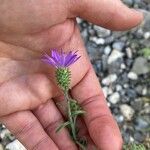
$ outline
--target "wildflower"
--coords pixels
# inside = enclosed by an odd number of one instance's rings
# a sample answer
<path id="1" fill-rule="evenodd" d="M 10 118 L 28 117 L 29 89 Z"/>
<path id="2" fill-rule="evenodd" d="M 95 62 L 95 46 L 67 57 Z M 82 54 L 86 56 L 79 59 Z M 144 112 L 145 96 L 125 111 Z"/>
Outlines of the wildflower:
<path id="1" fill-rule="evenodd" d="M 58 50 L 52 50 L 51 52 L 51 56 L 50 56 L 46 54 L 45 53 L 44 57 L 41 59 L 45 62 L 55 67 L 56 67 L 56 77 L 58 85 L 65 91 L 68 91 L 70 87 L 70 83 L 71 73 L 69 69 L 67 68 L 71 65 L 77 61 L 77 60 L 81 57 L 77 55 L 77 51 L 75 52 L 69 51 L 71 52 L 66 53 L 61 51 L 61 52 L 56 51 Z"/>
<path id="2" fill-rule="evenodd" d="M 78 51 L 74 52 L 71 51 L 67 53 L 63 52 L 59 52 L 56 50 L 52 50 L 51 55 L 52 56 L 50 56 L 46 54 L 44 56 L 42 60 L 47 63 L 54 66 L 54 67 L 59 68 L 66 68 L 68 67 L 77 61 L 77 60 L 81 57 L 76 54 L 77 52 Z"/>
<path id="3" fill-rule="evenodd" d="M 62 124 L 57 128 L 56 132 L 65 127 L 68 127 L 71 135 L 76 144 L 83 150 L 85 150 L 86 142 L 83 144 L 82 140 L 78 137 L 76 125 L 76 121 L 77 117 L 82 115 L 85 113 L 79 105 L 77 101 L 73 99 L 72 98 L 69 94 L 70 83 L 71 77 L 71 72 L 68 67 L 77 61 L 77 60 L 81 57 L 77 55 L 77 52 L 73 52 L 71 51 L 67 53 L 61 52 L 55 51 L 57 50 L 52 50 L 51 55 L 52 56 L 45 54 L 44 57 L 41 59 L 45 62 L 55 67 L 56 69 L 56 75 L 57 83 L 62 90 L 64 94 L 65 99 L 67 102 L 68 121 Z M 84 141 L 86 141 L 85 139 Z"/>

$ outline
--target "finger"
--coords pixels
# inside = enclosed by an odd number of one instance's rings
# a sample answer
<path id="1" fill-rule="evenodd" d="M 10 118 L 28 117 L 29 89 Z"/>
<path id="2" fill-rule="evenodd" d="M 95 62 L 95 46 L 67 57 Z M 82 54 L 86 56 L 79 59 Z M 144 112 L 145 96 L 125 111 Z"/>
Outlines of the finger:
<path id="1" fill-rule="evenodd" d="M 50 81 L 46 76 L 47 75 L 40 74 L 32 75 L 34 74 L 30 75 L 25 75 L 12 80 L 6 82 L 0 85 L 0 116 L 3 116 L 17 111 L 31 109 L 36 107 L 40 104 L 45 103 L 52 95 L 50 94 L 54 93 L 58 93 L 54 90 L 57 88 L 54 88 L 52 83 Z"/>
<path id="2" fill-rule="evenodd" d="M 142 21 L 143 17 L 142 13 L 139 13 L 139 12 L 132 9 L 130 9 L 126 6 L 119 0 L 93 0 L 95 1 L 88 0 L 78 1 L 74 0 L 72 3 L 71 12 L 75 15 L 80 17 L 93 23 L 101 26 L 107 28 L 114 30 L 123 30 L 128 29 L 137 25 Z"/>
<path id="3" fill-rule="evenodd" d="M 101 89 L 100 88 L 97 78 L 92 68 L 90 68 L 87 73 L 82 79 L 79 84 L 78 84 L 72 89 L 72 93 L 73 97 L 77 99 L 82 106 L 86 113 L 84 118 L 91 137 L 95 143 L 98 147 L 99 148 L 103 150 L 112 150 L 112 146 L 115 150 L 120 150 L 122 146 L 122 140 L 118 127 L 111 114 L 108 108 L 103 94 Z"/>
<path id="4" fill-rule="evenodd" d="M 63 118 L 62 116 L 56 107 L 53 101 L 51 100 L 49 100 L 49 101 L 41 106 L 34 110 L 34 113 L 38 119 L 41 123 L 43 127 L 47 133 L 57 145 L 60 150 L 77 150 L 77 148 L 71 139 L 69 133 L 66 128 L 61 129 L 58 133 L 56 133 L 56 129 L 63 123 Z"/>
<path id="5" fill-rule="evenodd" d="M 29 111 L 21 111 L 23 112 L 18 112 L 2 118 L 0 119 L 3 124 L 16 136 L 28 150 L 43 150 L 41 149 L 48 150 L 59 150 L 55 143 L 51 140 L 51 138 L 46 134 L 41 125 L 33 114 Z"/>

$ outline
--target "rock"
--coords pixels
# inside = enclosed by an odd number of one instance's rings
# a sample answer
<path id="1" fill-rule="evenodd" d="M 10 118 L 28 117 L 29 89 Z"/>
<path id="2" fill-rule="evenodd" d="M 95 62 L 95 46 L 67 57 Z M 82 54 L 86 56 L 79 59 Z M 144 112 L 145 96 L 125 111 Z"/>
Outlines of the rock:
<path id="1" fill-rule="evenodd" d="M 133 0 L 123 0 L 123 2 L 129 6 L 132 6 L 133 4 Z"/>
<path id="2" fill-rule="evenodd" d="M 147 39 L 149 39 L 150 37 L 150 32 L 145 32 L 144 34 L 144 38 Z"/>
<path id="3" fill-rule="evenodd" d="M 118 123 L 122 123 L 124 121 L 124 117 L 122 115 L 119 115 L 115 116 L 115 118 Z"/>
<path id="4" fill-rule="evenodd" d="M 144 19 L 142 24 L 141 25 L 141 29 L 142 27 L 144 31 L 149 31 L 150 27 L 150 12 L 145 10 L 141 10 L 144 14 Z"/>
<path id="5" fill-rule="evenodd" d="M 106 46 L 104 49 L 104 53 L 105 55 L 109 55 L 111 52 L 111 47 L 110 46 Z"/>
<path id="6" fill-rule="evenodd" d="M 146 58 L 142 57 L 137 57 L 135 60 L 135 61 L 131 70 L 133 72 L 137 74 L 138 75 L 146 74 L 150 72 L 150 64 L 148 62 Z"/>
<path id="7" fill-rule="evenodd" d="M 128 74 L 128 78 L 132 80 L 137 80 L 138 78 L 137 74 L 133 72 L 129 72 Z"/>
<path id="8" fill-rule="evenodd" d="M 136 130 L 141 131 L 144 129 L 148 128 L 150 124 L 143 118 L 141 117 L 136 118 L 136 122 L 135 120 L 136 125 L 135 126 Z"/>
<path id="9" fill-rule="evenodd" d="M 110 64 L 114 62 L 118 59 L 123 57 L 124 54 L 121 52 L 115 49 L 114 49 L 111 54 L 108 58 L 108 64 Z"/>
<path id="10" fill-rule="evenodd" d="M 127 121 L 131 121 L 133 117 L 135 112 L 133 108 L 130 106 L 126 104 L 122 104 L 120 107 L 120 110 L 122 114 L 125 118 Z"/>
<path id="11" fill-rule="evenodd" d="M 3 129 L 0 134 L 0 138 L 3 139 L 9 134 L 10 134 L 10 131 L 7 129 Z"/>
<path id="12" fill-rule="evenodd" d="M 122 90 L 122 86 L 117 84 L 116 87 L 116 91 L 121 91 Z"/>
<path id="13" fill-rule="evenodd" d="M 139 142 L 143 142 L 145 138 L 145 136 L 141 133 L 143 132 L 135 132 L 134 135 L 134 139 Z"/>
<path id="14" fill-rule="evenodd" d="M 125 43 L 120 41 L 118 42 L 113 43 L 112 47 L 114 48 L 112 49 L 115 49 L 119 51 L 122 51 L 125 45 Z"/>
<path id="15" fill-rule="evenodd" d="M 106 99 L 107 97 L 107 96 L 113 93 L 112 89 L 105 86 L 105 87 L 102 88 L 103 92 L 105 96 Z"/>
<path id="16" fill-rule="evenodd" d="M 105 78 L 102 80 L 102 84 L 105 85 L 109 85 L 116 81 L 117 79 L 117 75 L 115 74 L 111 74 L 109 75 Z"/>
<path id="17" fill-rule="evenodd" d="M 0 150 L 4 150 L 4 149 L 1 143 L 0 145 Z"/>
<path id="18" fill-rule="evenodd" d="M 126 51 L 127 57 L 131 59 L 133 57 L 132 54 L 132 49 L 128 47 L 127 49 L 126 47 Z"/>
<path id="19" fill-rule="evenodd" d="M 142 110 L 143 104 L 143 100 L 140 98 L 138 98 L 133 101 L 132 99 L 131 104 L 132 108 L 136 111 L 138 111 Z"/>
<path id="20" fill-rule="evenodd" d="M 13 150 L 26 150 L 26 148 L 17 140 L 16 140 L 12 142 L 7 145 L 6 144 L 6 149 Z"/>
<path id="21" fill-rule="evenodd" d="M 102 38 L 110 36 L 111 32 L 110 30 L 106 29 L 96 25 L 94 25 L 93 28 L 96 32 L 98 36 L 98 37 L 102 37 Z"/>
<path id="22" fill-rule="evenodd" d="M 94 37 L 90 37 L 90 41 L 92 41 L 98 45 L 104 45 L 105 43 L 105 39 L 103 38 Z"/>
<path id="23" fill-rule="evenodd" d="M 110 96 L 108 100 L 110 101 L 108 102 L 111 102 L 113 104 L 117 104 L 120 100 L 120 96 L 118 92 L 116 92 L 111 95 Z"/>
<path id="24" fill-rule="evenodd" d="M 122 69 L 126 69 L 126 65 L 123 63 L 121 63 L 120 68 Z"/>
<path id="25" fill-rule="evenodd" d="M 130 88 L 127 88 L 126 91 L 127 96 L 132 99 L 135 99 L 137 95 L 135 90 Z"/>
<path id="26" fill-rule="evenodd" d="M 102 70 L 105 71 L 108 69 L 108 62 L 107 64 L 108 57 L 105 55 L 103 55 L 101 59 L 102 59 Z"/>

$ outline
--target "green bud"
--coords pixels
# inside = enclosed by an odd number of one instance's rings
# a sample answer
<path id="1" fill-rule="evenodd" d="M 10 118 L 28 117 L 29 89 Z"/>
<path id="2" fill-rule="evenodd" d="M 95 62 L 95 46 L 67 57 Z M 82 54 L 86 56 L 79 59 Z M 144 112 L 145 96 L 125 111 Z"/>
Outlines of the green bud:
<path id="1" fill-rule="evenodd" d="M 63 91 L 68 91 L 70 87 L 70 83 L 71 79 L 70 81 L 71 77 L 71 73 L 69 69 L 67 68 L 58 68 L 56 71 L 56 76 L 57 82 L 60 87 Z"/>

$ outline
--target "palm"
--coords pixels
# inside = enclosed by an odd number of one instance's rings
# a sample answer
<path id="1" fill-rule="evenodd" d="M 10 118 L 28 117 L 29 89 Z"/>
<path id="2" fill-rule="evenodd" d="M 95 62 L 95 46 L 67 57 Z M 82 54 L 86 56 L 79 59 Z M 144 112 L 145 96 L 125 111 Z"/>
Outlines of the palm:
<path id="1" fill-rule="evenodd" d="M 114 29 L 126 29 L 137 24 L 140 20 L 140 17 L 129 10 L 117 1 L 115 4 L 118 3 L 117 7 L 120 8 L 128 13 L 128 19 L 123 16 L 114 17 L 110 25 L 108 24 L 112 15 L 112 9 L 103 1 L 86 1 L 81 5 L 77 1 L 60 0 L 57 2 L 50 0 L 40 1 L 42 0 L 28 1 L 13 0 L 11 1 L 1 1 L 0 10 L 1 11 L 0 16 L 1 23 L 0 24 L 0 65 L 1 72 L 0 73 L 0 100 L 2 100 L 0 107 L 0 119 L 18 138 L 29 149 L 66 149 L 77 149 L 70 138 L 66 129 L 63 129 L 58 135 L 55 132 L 56 127 L 62 122 L 65 115 L 62 109 L 57 107 L 54 102 L 62 100 L 62 94 L 57 86 L 56 86 L 53 68 L 46 65 L 41 62 L 41 57 L 45 52 L 50 53 L 49 49 L 56 48 L 66 50 L 79 50 L 80 60 L 71 66 L 72 78 L 71 84 L 72 88 L 71 95 L 79 101 L 87 113 L 84 118 L 84 120 L 79 120 L 79 128 L 81 129 L 82 135 L 86 135 L 90 141 L 89 148 L 91 150 L 92 145 L 96 144 L 98 148 L 111 150 L 113 145 L 109 144 L 110 140 L 114 145 L 114 149 L 119 150 L 121 146 L 121 137 L 117 126 L 112 117 L 108 108 L 96 77 L 89 61 L 77 27 L 74 21 L 74 17 L 79 14 L 82 17 L 95 23 Z M 94 20 L 94 15 L 98 16 L 97 13 L 106 14 L 107 17 L 105 21 L 105 15 Z M 97 11 L 99 3 L 102 3 L 106 9 L 101 9 Z M 82 9 L 83 5 L 86 10 L 90 5 L 93 9 L 88 9 L 86 14 Z M 109 4 L 114 4 L 114 1 L 108 0 Z M 122 23 L 131 22 L 127 25 Z M 6 15 L 2 15 L 4 11 Z"/>

